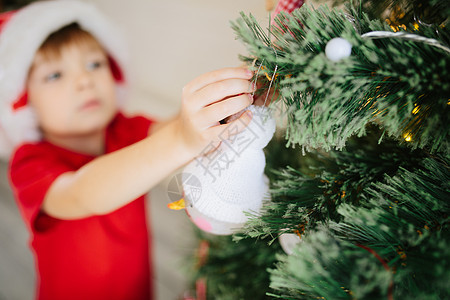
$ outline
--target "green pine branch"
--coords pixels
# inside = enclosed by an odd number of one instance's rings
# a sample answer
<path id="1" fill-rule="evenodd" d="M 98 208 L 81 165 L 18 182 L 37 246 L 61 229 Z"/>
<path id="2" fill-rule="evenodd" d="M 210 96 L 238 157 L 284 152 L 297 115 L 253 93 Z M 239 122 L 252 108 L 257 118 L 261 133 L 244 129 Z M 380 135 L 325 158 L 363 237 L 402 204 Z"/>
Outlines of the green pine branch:
<path id="1" fill-rule="evenodd" d="M 370 127 L 367 136 L 359 138 L 355 137 L 350 139 L 344 151 L 317 152 L 310 154 L 310 158 L 305 162 L 308 165 L 295 169 L 291 167 L 278 166 L 282 169 L 268 170 L 271 175 L 271 201 L 264 205 L 262 211 L 246 224 L 244 231 L 247 236 L 254 237 L 270 237 L 274 239 L 281 233 L 306 226 L 307 230 L 314 229 L 316 225 L 328 221 L 340 222 L 342 216 L 337 212 L 340 205 L 346 203 L 357 206 L 363 206 L 367 204 L 368 192 L 374 182 L 384 182 L 386 174 L 392 176 L 396 174 L 400 168 L 407 168 L 412 170 L 419 166 L 419 162 L 425 157 L 423 152 L 410 150 L 406 147 L 399 146 L 395 140 L 387 138 L 379 144 L 378 143 L 383 134 L 377 127 Z M 273 146 L 283 142 L 276 138 L 268 145 L 267 160 L 272 169 L 277 166 L 272 162 L 278 159 L 283 151 L 271 151 Z M 301 154 L 297 154 L 300 161 Z"/>
<path id="2" fill-rule="evenodd" d="M 226 300 L 247 299 L 270 299 L 265 293 L 273 291 L 269 288 L 270 283 L 270 275 L 266 270 L 273 267 L 276 261 L 276 253 L 280 253 L 281 249 L 278 243 L 268 247 L 266 240 L 245 240 L 239 243 L 234 242 L 230 236 L 214 236 L 200 231 L 196 229 L 199 241 L 207 242 L 208 249 L 200 259 L 198 254 L 194 256 L 196 259 L 192 261 L 188 273 L 193 281 L 197 280 L 201 278 L 205 279 L 208 299 Z"/>
<path id="3" fill-rule="evenodd" d="M 246 45 L 250 54 L 242 60 L 253 63 L 259 81 L 273 80 L 272 86 L 277 86 L 288 109 L 288 126 L 286 134 L 289 144 L 302 146 L 308 149 L 317 148 L 328 150 L 333 148 L 342 149 L 350 136 L 364 136 L 366 124 L 373 123 L 381 125 L 388 133 L 414 148 L 428 148 L 433 152 L 448 152 L 449 127 L 443 125 L 449 122 L 448 100 L 450 96 L 450 54 L 441 49 L 422 42 L 395 38 L 370 39 L 361 37 L 365 33 L 375 31 L 393 32 L 387 23 L 376 20 L 370 20 L 366 14 L 355 9 L 345 12 L 321 7 L 316 10 L 308 7 L 303 7 L 290 15 L 282 14 L 276 18 L 277 25 L 270 28 L 270 34 L 265 32 L 252 16 L 244 16 L 232 24 L 237 35 Z M 328 41 L 336 37 L 343 37 L 352 44 L 352 55 L 335 63 L 326 57 L 325 48 Z M 405 32 L 429 38 L 447 47 L 444 37 L 448 35 L 448 29 L 407 24 Z"/>
<path id="4" fill-rule="evenodd" d="M 272 199 L 263 208 L 260 214 L 253 217 L 235 239 L 242 241 L 243 237 L 268 238 L 272 244 L 280 234 L 294 232 L 301 235 L 302 241 L 299 247 L 305 251 L 313 251 L 309 256 L 303 252 L 298 258 L 280 258 L 286 265 L 280 264 L 275 274 L 289 277 L 289 283 L 272 279 L 272 287 L 278 290 L 272 294 L 287 299 L 311 299 L 307 297 L 327 297 L 341 293 L 343 297 L 369 299 L 386 296 L 386 271 L 381 271 L 384 267 L 358 244 L 375 251 L 390 268 L 394 298 L 411 298 L 418 294 L 431 299 L 445 298 L 448 294 L 445 283 L 450 280 L 449 255 L 449 218 L 450 180 L 449 157 L 431 156 L 425 152 L 401 146 L 393 139 L 386 138 L 378 145 L 381 132 L 370 127 L 368 136 L 350 139 L 344 151 L 315 152 L 315 163 L 308 168 L 303 166 L 298 169 L 288 168 L 275 172 L 271 193 Z M 329 248 L 321 254 L 320 260 L 315 256 L 324 248 L 313 240 L 318 231 L 325 231 L 333 240 L 342 256 L 338 261 L 331 259 L 335 253 Z M 270 144 L 267 160 L 272 165 L 279 153 L 270 151 Z M 368 280 L 375 285 L 359 287 L 361 278 Z M 363 268 L 352 267 L 354 263 L 366 264 L 372 273 Z M 316 274 L 316 268 L 324 268 L 333 272 Z M 353 292 L 352 296 L 339 290 L 341 286 Z M 298 268 L 306 264 L 308 272 Z M 309 287 L 314 282 L 313 292 Z M 336 280 L 330 287 L 330 280 Z M 342 270 L 346 266 L 352 270 Z"/>
<path id="5" fill-rule="evenodd" d="M 449 53 L 445 50 L 450 44 L 448 25 L 449 7 L 444 0 L 413 0 L 355 1 L 343 11 L 322 7 L 316 10 L 306 7 L 294 11 L 292 15 L 280 14 L 270 29 L 262 28 L 253 17 L 244 15 L 231 25 L 248 49 L 249 55 L 241 58 L 255 69 L 255 78 L 263 88 L 258 92 L 266 96 L 266 89 L 278 89 L 282 95 L 278 99 L 268 97 L 268 101 L 283 101 L 286 107 L 287 127 L 283 137 L 276 137 L 266 149 L 267 173 L 271 181 L 271 200 L 266 202 L 259 214 L 253 214 L 240 233 L 233 236 L 234 242 L 228 237 L 202 236 L 210 242 L 208 260 L 195 270 L 195 278 L 207 278 L 208 295 L 217 299 L 264 299 L 268 297 L 289 299 L 450 299 L 447 284 L 450 280 L 449 213 L 450 186 L 448 109 L 450 94 Z M 343 37 L 352 44 L 352 55 L 337 62 L 330 61 L 325 54 L 326 45 L 333 37 Z M 291 255 L 281 254 L 277 238 L 284 233 L 296 233 L 301 239 Z M 362 35 L 375 31 L 410 33 L 414 36 L 370 39 Z"/>

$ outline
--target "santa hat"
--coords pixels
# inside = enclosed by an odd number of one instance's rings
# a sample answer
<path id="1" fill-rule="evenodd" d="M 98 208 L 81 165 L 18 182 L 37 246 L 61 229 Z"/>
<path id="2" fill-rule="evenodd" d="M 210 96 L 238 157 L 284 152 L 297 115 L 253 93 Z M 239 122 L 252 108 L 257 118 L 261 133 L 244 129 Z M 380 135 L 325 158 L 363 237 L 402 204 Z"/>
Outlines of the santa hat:
<path id="1" fill-rule="evenodd" d="M 19 10 L 0 14 L 0 157 L 7 158 L 15 147 L 25 142 L 39 141 L 40 137 L 35 116 L 30 106 L 26 104 L 26 95 L 25 86 L 29 68 L 37 51 L 49 35 L 67 25 L 75 22 L 84 30 L 88 32 L 97 39 L 107 52 L 112 63 L 112 71 L 118 87 L 120 91 L 124 86 L 126 76 L 127 52 L 123 41 L 116 27 L 99 12 L 95 7 L 88 3 L 72 0 L 52 0 L 35 2 Z"/>

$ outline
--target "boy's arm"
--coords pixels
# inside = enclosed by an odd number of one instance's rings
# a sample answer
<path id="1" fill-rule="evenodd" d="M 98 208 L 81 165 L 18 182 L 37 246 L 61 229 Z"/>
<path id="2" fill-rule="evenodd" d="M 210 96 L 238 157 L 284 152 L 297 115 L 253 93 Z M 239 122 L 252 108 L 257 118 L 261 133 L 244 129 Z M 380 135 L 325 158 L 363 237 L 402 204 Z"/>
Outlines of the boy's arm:
<path id="1" fill-rule="evenodd" d="M 148 133 L 148 135 L 151 135 L 158 131 L 160 129 L 171 123 L 173 121 L 179 117 L 177 116 L 175 117 L 174 117 L 164 120 L 161 121 L 157 120 L 150 126 Z"/>
<path id="2" fill-rule="evenodd" d="M 63 219 L 74 219 L 96 215 L 107 214 L 129 203 L 138 197 L 146 193 L 164 178 L 183 165 L 191 160 L 211 143 L 220 143 L 219 137 L 230 126 L 238 127 L 241 131 L 251 121 L 251 115 L 244 113 L 239 119 L 227 124 L 220 125 L 219 121 L 246 108 L 252 101 L 249 96 L 253 88 L 248 80 L 253 76 L 248 70 L 240 68 L 229 68 L 208 73 L 195 79 L 183 89 L 182 105 L 180 115 L 145 139 L 128 147 L 102 156 L 87 164 L 75 172 L 65 173 L 58 177 L 47 191 L 42 208 L 49 215 Z"/>

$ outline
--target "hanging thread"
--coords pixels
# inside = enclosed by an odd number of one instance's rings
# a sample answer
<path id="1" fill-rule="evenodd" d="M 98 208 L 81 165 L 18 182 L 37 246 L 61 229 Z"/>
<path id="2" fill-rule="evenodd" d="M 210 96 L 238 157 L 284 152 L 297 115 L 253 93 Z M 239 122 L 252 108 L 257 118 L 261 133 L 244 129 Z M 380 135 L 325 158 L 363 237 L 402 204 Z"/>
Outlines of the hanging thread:
<path id="1" fill-rule="evenodd" d="M 366 38 L 374 39 L 389 38 L 397 38 L 409 40 L 411 41 L 422 42 L 431 46 L 433 46 L 443 50 L 447 52 L 448 53 L 450 53 L 450 48 L 449 48 L 438 41 L 434 39 L 428 38 L 414 34 L 402 32 L 377 31 L 372 31 L 361 35 L 361 37 Z"/>

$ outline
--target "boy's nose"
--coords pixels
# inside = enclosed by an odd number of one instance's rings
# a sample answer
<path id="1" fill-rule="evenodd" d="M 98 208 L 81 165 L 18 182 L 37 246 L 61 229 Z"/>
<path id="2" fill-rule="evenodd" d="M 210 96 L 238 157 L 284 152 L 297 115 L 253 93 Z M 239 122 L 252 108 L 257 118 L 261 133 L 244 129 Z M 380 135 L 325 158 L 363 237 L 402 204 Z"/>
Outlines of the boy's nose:
<path id="1" fill-rule="evenodd" d="M 78 89 L 82 89 L 89 88 L 93 86 L 93 83 L 92 76 L 88 70 L 80 70 L 80 71 L 77 77 L 77 85 Z"/>

